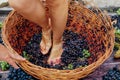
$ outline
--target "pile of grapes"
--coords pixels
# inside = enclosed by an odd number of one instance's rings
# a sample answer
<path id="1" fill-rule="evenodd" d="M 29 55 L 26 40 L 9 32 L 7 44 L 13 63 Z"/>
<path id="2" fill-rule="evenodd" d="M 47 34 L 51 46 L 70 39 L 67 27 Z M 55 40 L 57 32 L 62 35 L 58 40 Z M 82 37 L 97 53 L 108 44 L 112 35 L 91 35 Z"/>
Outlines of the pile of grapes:
<path id="1" fill-rule="evenodd" d="M 38 80 L 33 77 L 24 72 L 21 68 L 17 69 L 14 69 L 12 66 L 9 71 L 10 71 L 8 75 L 8 78 L 5 80 Z"/>
<path id="2" fill-rule="evenodd" d="M 65 69 L 74 69 L 79 67 L 83 67 L 89 65 L 88 60 L 87 62 L 87 58 L 91 56 L 88 50 L 87 43 L 84 38 L 80 38 L 82 37 L 78 35 L 78 34 L 68 30 L 65 30 L 63 36 L 63 42 L 64 40 L 63 47 L 63 53 L 61 57 L 61 61 L 62 60 L 60 64 L 58 65 L 53 66 L 48 64 L 47 65 L 47 60 L 50 54 L 48 53 L 47 55 L 43 55 L 40 51 L 40 46 L 39 46 L 41 39 L 42 34 L 41 33 L 39 34 L 35 34 L 24 48 L 24 50 L 22 54 L 22 56 L 26 58 L 28 60 L 34 64 L 47 68 Z M 37 80 L 37 79 L 31 76 L 24 72 L 21 68 L 19 69 L 15 69 L 12 67 L 11 66 L 9 74 L 7 79 L 10 80 Z"/>
<path id="3" fill-rule="evenodd" d="M 47 65 L 47 60 L 49 57 L 50 53 L 46 54 L 48 55 L 43 55 L 40 50 L 40 46 L 39 46 L 41 39 L 42 34 L 41 33 L 39 34 L 35 34 L 24 48 L 24 50 L 22 54 L 22 56 L 26 58 L 31 62 L 34 64 L 47 68 L 53 68 L 62 70 L 65 69 L 71 69 L 69 70 L 73 69 L 86 66 L 89 65 L 88 60 L 89 57 L 91 56 L 88 50 L 87 43 L 87 42 L 84 37 L 81 36 L 74 32 L 69 30 L 65 30 L 63 36 L 63 52 L 61 58 L 61 63 L 58 65 L 53 66 L 48 64 Z"/>
<path id="4" fill-rule="evenodd" d="M 120 70 L 116 67 L 114 67 L 114 68 L 108 71 L 106 75 L 103 76 L 103 80 L 120 80 Z"/>

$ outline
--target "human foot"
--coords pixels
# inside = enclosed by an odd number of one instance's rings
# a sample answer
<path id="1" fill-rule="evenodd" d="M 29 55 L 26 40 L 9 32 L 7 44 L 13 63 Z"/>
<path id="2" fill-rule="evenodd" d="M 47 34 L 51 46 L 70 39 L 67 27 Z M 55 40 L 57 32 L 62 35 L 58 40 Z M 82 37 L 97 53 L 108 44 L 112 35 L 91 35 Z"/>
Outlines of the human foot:
<path id="1" fill-rule="evenodd" d="M 42 31 L 42 39 L 40 45 L 41 50 L 42 54 L 45 54 L 43 55 L 47 54 L 52 45 L 51 42 L 51 27 L 50 29 L 46 31 Z"/>
<path id="2" fill-rule="evenodd" d="M 61 56 L 63 51 L 62 46 L 62 42 L 61 42 L 58 44 L 53 45 L 50 55 L 50 56 L 47 62 L 48 62 L 48 64 L 52 65 L 56 65 L 60 63 L 61 61 Z"/>

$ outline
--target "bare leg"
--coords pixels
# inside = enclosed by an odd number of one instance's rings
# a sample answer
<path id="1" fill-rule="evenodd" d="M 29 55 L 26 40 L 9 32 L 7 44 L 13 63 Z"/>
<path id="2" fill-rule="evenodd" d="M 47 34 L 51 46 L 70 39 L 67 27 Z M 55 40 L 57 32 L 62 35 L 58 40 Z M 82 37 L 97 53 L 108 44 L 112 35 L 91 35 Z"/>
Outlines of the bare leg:
<path id="1" fill-rule="evenodd" d="M 62 48 L 62 35 L 66 26 L 67 17 L 68 13 L 68 0 L 46 0 L 49 8 L 50 12 L 51 23 L 53 28 L 53 44 L 50 56 L 48 60 L 48 63 L 51 64 L 51 63 L 55 64 L 59 64 L 60 63 L 60 59 L 63 51 Z"/>
<path id="2" fill-rule="evenodd" d="M 41 1 L 39 0 L 30 0 L 32 1 L 28 0 L 9 0 L 9 4 L 23 16 L 27 19 L 32 21 L 36 23 L 42 27 L 42 34 L 43 32 L 42 40 L 40 44 L 42 53 L 45 54 L 48 52 L 51 46 L 51 33 L 49 24 L 48 19 L 46 15 L 46 12 L 44 7 Z"/>

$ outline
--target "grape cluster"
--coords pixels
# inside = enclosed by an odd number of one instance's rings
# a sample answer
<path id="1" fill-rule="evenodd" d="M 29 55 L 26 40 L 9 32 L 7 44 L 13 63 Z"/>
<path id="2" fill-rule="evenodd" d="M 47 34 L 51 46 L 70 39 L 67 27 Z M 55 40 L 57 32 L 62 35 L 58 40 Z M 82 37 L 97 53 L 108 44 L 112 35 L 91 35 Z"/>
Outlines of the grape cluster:
<path id="1" fill-rule="evenodd" d="M 120 70 L 116 67 L 114 67 L 114 68 L 108 71 L 106 75 L 103 76 L 103 80 L 120 80 Z"/>
<path id="2" fill-rule="evenodd" d="M 47 67 L 48 69 L 49 66 L 46 61 L 46 57 L 47 59 L 49 54 L 45 55 L 42 54 L 40 50 L 40 44 L 39 46 L 40 43 L 42 34 L 40 33 L 41 34 L 36 34 L 31 38 L 30 43 L 29 41 L 26 47 L 25 45 L 24 51 L 30 55 L 31 56 L 29 60 L 31 62 L 34 64 L 44 67 Z"/>
<path id="3" fill-rule="evenodd" d="M 77 68 L 79 66 L 83 66 L 88 65 L 87 58 L 86 60 L 84 57 L 83 52 L 82 54 L 83 49 L 89 49 L 87 47 L 87 43 L 84 38 L 81 38 L 81 36 L 79 34 L 69 30 L 65 30 L 63 36 L 63 41 L 64 41 L 63 45 L 63 49 L 64 49 L 63 53 L 61 57 L 62 62 L 66 65 L 73 64 L 74 67 L 72 68 Z M 80 58 L 84 58 L 85 59 L 83 59 Z"/>
<path id="4" fill-rule="evenodd" d="M 24 47 L 24 52 L 22 53 L 26 53 L 30 55 L 28 56 L 31 58 L 26 58 L 29 59 L 30 63 L 31 61 L 32 63 L 37 65 L 40 66 L 47 68 L 54 68 L 62 70 L 60 69 L 66 69 L 66 67 L 68 68 L 69 66 L 67 65 L 71 64 L 73 65 L 73 69 L 78 67 L 80 66 L 84 66 L 88 65 L 88 63 L 87 58 L 85 58 L 82 52 L 84 49 L 88 50 L 87 43 L 87 42 L 84 38 L 80 38 L 83 37 L 78 34 L 74 32 L 69 30 L 65 30 L 63 36 L 63 52 L 61 58 L 61 63 L 59 65 L 55 65 L 55 66 L 47 64 L 47 61 L 49 57 L 50 53 L 50 51 L 47 55 L 43 55 L 40 50 L 40 44 L 39 46 L 41 39 L 42 35 L 41 33 L 37 34 L 36 34 L 31 38 L 30 42 L 28 42 L 27 46 Z M 25 55 L 27 56 L 29 55 Z M 22 55 L 23 57 L 23 54 Z"/>
<path id="5" fill-rule="evenodd" d="M 113 26 L 119 28 L 120 30 L 120 16 L 118 15 L 114 15 L 110 17 L 112 18 L 111 19 L 112 21 L 117 20 L 117 23 L 115 24 L 113 24 Z"/>
<path id="6" fill-rule="evenodd" d="M 12 66 L 9 71 L 10 71 L 8 75 L 8 76 L 7 80 L 39 80 L 31 76 L 24 72 L 21 68 L 17 69 L 14 69 Z"/>

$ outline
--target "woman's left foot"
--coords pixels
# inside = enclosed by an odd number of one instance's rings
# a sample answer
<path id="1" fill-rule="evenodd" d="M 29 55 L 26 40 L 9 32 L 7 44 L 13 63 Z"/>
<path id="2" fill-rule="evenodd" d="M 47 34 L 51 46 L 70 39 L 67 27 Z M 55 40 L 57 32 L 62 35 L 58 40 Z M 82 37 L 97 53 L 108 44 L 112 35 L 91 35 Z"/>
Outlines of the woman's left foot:
<path id="1" fill-rule="evenodd" d="M 50 56 L 47 62 L 48 62 L 48 64 L 52 65 L 56 65 L 60 63 L 61 61 L 61 56 L 63 51 L 62 46 L 62 41 L 61 43 L 54 45 L 53 46 L 51 51 Z"/>
<path id="2" fill-rule="evenodd" d="M 51 34 L 51 28 L 46 31 L 47 32 L 42 31 L 42 39 L 40 45 L 41 51 L 43 55 L 44 53 L 44 55 L 48 53 L 52 45 Z"/>

